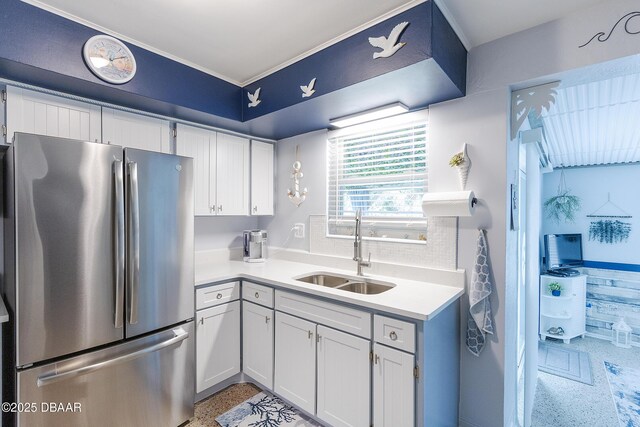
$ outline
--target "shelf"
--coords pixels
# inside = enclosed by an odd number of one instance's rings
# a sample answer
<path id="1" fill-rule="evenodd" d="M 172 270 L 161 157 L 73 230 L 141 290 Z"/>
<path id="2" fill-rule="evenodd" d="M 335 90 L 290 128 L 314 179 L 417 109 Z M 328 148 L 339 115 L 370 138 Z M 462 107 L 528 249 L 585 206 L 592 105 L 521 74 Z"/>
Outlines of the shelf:
<path id="1" fill-rule="evenodd" d="M 543 298 L 547 298 L 555 300 L 569 300 L 573 298 L 572 296 L 560 296 L 544 295 L 545 294 L 541 295 Z"/>
<path id="2" fill-rule="evenodd" d="M 571 315 L 567 314 L 545 314 L 541 313 L 542 318 L 543 317 L 557 319 L 571 319 L 572 317 Z"/>

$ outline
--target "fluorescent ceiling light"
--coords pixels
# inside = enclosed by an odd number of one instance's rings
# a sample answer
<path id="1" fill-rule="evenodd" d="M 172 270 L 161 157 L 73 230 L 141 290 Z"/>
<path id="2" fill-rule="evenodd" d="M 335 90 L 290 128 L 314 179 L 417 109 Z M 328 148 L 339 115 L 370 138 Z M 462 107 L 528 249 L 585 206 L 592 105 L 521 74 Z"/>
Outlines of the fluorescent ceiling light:
<path id="1" fill-rule="evenodd" d="M 408 108 L 400 102 L 380 107 L 351 115 L 330 120 L 330 125 L 339 128 L 341 128 L 392 116 L 407 112 Z"/>

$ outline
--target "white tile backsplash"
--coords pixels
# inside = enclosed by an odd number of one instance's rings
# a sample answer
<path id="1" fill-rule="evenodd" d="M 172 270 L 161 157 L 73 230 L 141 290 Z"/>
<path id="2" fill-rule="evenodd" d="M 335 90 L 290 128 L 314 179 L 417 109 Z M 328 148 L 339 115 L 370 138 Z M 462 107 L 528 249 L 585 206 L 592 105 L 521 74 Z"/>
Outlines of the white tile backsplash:
<path id="1" fill-rule="evenodd" d="M 371 240 L 363 239 L 363 252 L 365 257 L 370 251 L 372 261 L 382 261 L 399 264 L 421 266 L 453 270 L 457 268 L 457 218 L 446 218 L 430 218 L 427 224 L 426 243 L 407 243 L 395 241 Z M 326 237 L 326 215 L 310 215 L 309 222 L 310 253 L 348 257 L 353 255 L 353 238 Z"/>

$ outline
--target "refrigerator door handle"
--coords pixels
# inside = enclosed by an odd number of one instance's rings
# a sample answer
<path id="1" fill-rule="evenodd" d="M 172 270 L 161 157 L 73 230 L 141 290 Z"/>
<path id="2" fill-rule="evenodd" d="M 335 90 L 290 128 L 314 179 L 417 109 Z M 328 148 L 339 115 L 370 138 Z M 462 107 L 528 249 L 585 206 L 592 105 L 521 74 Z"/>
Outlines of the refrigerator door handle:
<path id="1" fill-rule="evenodd" d="M 37 387 L 43 387 L 50 384 L 83 375 L 105 368 L 132 360 L 147 354 L 152 353 L 171 346 L 188 338 L 189 333 L 181 327 L 172 330 L 173 336 L 166 340 L 132 352 L 127 354 L 122 355 L 95 363 L 65 371 L 58 372 L 57 370 L 45 374 L 38 377 L 37 382 Z"/>
<path id="2" fill-rule="evenodd" d="M 124 243 L 125 230 L 123 186 L 123 162 L 120 160 L 115 160 L 113 164 L 115 181 L 114 185 L 115 191 L 115 221 L 116 219 L 115 234 L 114 257 L 116 266 L 115 277 L 115 307 L 114 324 L 116 328 L 123 328 L 124 288 L 125 241 Z"/>
<path id="3" fill-rule="evenodd" d="M 139 211 L 138 176 L 137 162 L 128 162 L 130 188 L 129 213 L 130 217 L 129 228 L 129 243 L 128 282 L 129 320 L 130 325 L 138 323 L 138 302 L 139 280 L 140 258 L 140 234 Z"/>

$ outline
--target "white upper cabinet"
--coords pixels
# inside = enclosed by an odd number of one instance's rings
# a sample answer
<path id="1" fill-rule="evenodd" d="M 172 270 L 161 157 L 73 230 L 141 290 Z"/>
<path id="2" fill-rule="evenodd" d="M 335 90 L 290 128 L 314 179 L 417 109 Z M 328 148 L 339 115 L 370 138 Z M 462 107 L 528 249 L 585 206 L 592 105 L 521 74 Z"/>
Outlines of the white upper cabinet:
<path id="1" fill-rule="evenodd" d="M 170 125 L 169 121 L 149 117 L 108 108 L 102 108 L 103 143 L 118 145 L 125 147 L 166 153 L 170 153 Z"/>
<path id="2" fill-rule="evenodd" d="M 255 141 L 251 141 L 251 215 L 274 215 L 274 145 Z"/>
<path id="3" fill-rule="evenodd" d="M 217 137 L 216 168 L 216 189 L 217 215 L 249 215 L 249 140 L 245 138 L 219 133 Z"/>
<path id="4" fill-rule="evenodd" d="M 7 142 L 12 142 L 15 131 L 57 137 L 76 139 L 95 142 L 101 142 L 101 107 L 91 104 L 14 87 L 7 87 L 7 104 L 6 108 L 7 126 Z"/>
<path id="5" fill-rule="evenodd" d="M 194 199 L 195 215 L 200 216 L 211 215 L 215 214 L 214 206 L 215 204 L 215 170 L 210 166 L 215 164 L 216 148 L 216 133 L 205 129 L 178 124 L 177 131 L 176 154 L 182 156 L 190 157 L 194 159 Z"/>
<path id="6" fill-rule="evenodd" d="M 200 128 L 177 124 L 176 154 L 194 158 L 194 191 L 195 215 L 201 216 L 218 215 L 249 215 L 249 139 L 223 134 Z"/>

